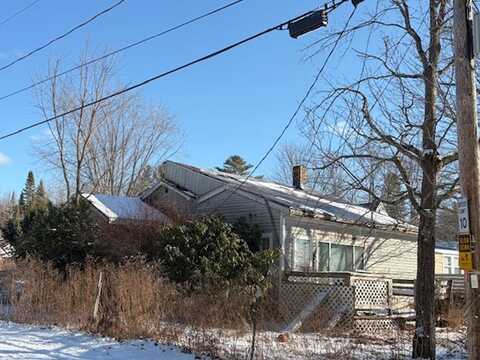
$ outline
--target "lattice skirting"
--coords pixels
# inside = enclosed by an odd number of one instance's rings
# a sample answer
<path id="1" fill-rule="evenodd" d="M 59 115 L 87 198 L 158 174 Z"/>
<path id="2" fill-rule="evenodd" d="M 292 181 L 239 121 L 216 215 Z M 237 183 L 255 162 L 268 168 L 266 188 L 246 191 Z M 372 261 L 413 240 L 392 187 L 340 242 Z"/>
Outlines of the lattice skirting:
<path id="1" fill-rule="evenodd" d="M 315 331 L 328 329 L 333 327 L 351 329 L 364 333 L 398 329 L 398 321 L 390 319 L 378 318 L 378 314 L 388 314 L 391 307 L 391 280 L 385 279 L 369 279 L 358 277 L 352 277 L 348 280 L 341 278 L 323 277 L 293 276 L 279 284 L 279 309 L 285 324 L 296 323 L 303 309 L 316 308 L 312 313 L 307 313 L 306 318 L 302 319 L 302 330 L 307 331 Z M 377 313 L 370 319 L 359 320 L 356 316 L 362 311 Z M 317 308 L 311 306 L 318 303 L 319 298 L 322 294 L 326 294 Z"/>
<path id="2" fill-rule="evenodd" d="M 390 288 L 388 281 L 376 280 L 356 279 L 351 283 L 355 288 L 355 309 L 386 309 L 390 307 L 389 300 L 390 298 L 389 293 Z"/>
<path id="3" fill-rule="evenodd" d="M 393 331 L 402 329 L 404 321 L 403 319 L 386 319 L 374 318 L 368 319 L 363 318 L 359 319 L 353 319 L 353 330 L 355 334 L 361 335 L 377 333 L 380 333 L 388 331 Z"/>
<path id="4" fill-rule="evenodd" d="M 283 319 L 287 323 L 293 321 L 298 314 L 317 296 L 321 293 L 328 292 L 327 296 L 305 323 L 303 328 L 308 327 L 308 330 L 320 330 L 314 328 L 326 328 L 333 321 L 339 326 L 351 327 L 351 323 L 354 315 L 354 291 L 353 287 L 341 285 L 324 285 L 312 283 L 289 282 L 285 282 L 280 285 L 280 299 L 279 306 Z"/>

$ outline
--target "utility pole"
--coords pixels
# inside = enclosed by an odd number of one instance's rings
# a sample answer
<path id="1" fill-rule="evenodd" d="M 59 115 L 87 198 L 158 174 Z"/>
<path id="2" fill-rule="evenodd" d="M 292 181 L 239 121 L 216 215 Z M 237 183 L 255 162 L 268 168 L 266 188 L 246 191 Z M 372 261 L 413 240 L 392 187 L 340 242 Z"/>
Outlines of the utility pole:
<path id="1" fill-rule="evenodd" d="M 458 154 L 462 195 L 468 201 L 467 214 L 467 222 L 469 219 L 467 238 L 470 237 L 471 247 L 473 244 L 473 265 L 469 266 L 471 271 L 465 271 L 465 285 L 467 296 L 466 302 L 468 317 L 468 342 L 469 360 L 480 360 L 480 303 L 477 277 L 480 263 L 480 246 L 474 244 L 480 237 L 480 162 L 477 126 L 477 110 L 475 76 L 473 32 L 473 17 L 472 0 L 454 0 L 454 33 L 455 55 L 456 103 L 456 113 L 458 140 Z M 468 249 L 467 255 L 470 254 L 470 262 L 472 249 Z"/>

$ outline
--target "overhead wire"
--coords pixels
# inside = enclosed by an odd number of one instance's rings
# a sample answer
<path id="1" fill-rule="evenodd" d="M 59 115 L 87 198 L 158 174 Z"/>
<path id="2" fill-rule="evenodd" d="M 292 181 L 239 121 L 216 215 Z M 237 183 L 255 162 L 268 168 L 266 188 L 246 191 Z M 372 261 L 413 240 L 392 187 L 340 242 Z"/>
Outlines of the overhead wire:
<path id="1" fill-rule="evenodd" d="M 211 211 L 213 213 L 224 203 L 228 201 L 231 197 L 243 187 L 254 174 L 276 147 L 292 124 L 318 82 L 331 57 L 336 49 L 341 39 L 356 11 L 356 6 L 351 13 L 342 32 L 337 38 L 316 76 L 292 114 L 284 127 L 280 133 L 275 139 L 272 144 L 253 169 L 241 182 L 237 187 L 235 187 L 223 201 Z M 335 8 L 342 4 L 347 1 L 341 1 L 343 2 L 337 3 Z"/>
<path id="2" fill-rule="evenodd" d="M 154 76 L 130 86 L 112 93 L 101 98 L 71 109 L 64 112 L 21 128 L 7 134 L 0 136 L 0 140 L 3 140 L 21 133 L 33 128 L 37 127 L 78 111 L 115 97 L 146 85 L 152 82 L 172 74 L 196 64 L 200 63 L 224 53 L 253 40 L 261 37 L 276 30 L 280 30 L 291 22 L 301 18 L 313 12 L 309 11 L 294 18 L 271 27 L 213 52 L 182 65 Z"/>
<path id="3" fill-rule="evenodd" d="M 362 187 L 362 180 L 353 174 L 347 166 L 340 161 L 339 166 L 356 182 Z M 393 78 L 389 78 L 386 84 L 381 91 L 380 96 L 377 96 L 374 103 L 369 107 L 369 111 L 372 111 L 377 105 L 379 100 L 383 95 L 390 84 Z M 357 92 L 365 69 L 366 63 L 364 57 L 360 79 L 357 83 Z M 407 48 L 402 55 L 398 67 L 403 61 L 408 53 L 408 49 L 412 46 L 411 42 L 407 47 Z M 407 35 L 405 32 L 397 41 L 394 47 L 396 49 Z M 424 16 L 420 25 L 422 25 L 426 20 L 428 11 Z M 370 237 L 374 228 L 372 227 L 369 232 L 365 237 Z M 368 214 L 371 210 L 367 209 L 364 214 L 359 217 L 360 218 Z M 314 144 L 312 140 L 310 147 L 310 154 Z M 372 32 L 370 31 L 369 35 L 369 39 Z M 314 188 L 313 186 L 312 192 L 313 194 Z M 318 133 L 318 128 L 315 132 Z M 371 41 L 367 40 L 367 43 Z M 313 170 L 317 170 L 314 167 Z M 368 48 L 368 43 L 367 45 L 367 50 Z M 380 65 L 378 69 L 382 66 Z M 311 161 L 311 157 L 309 161 Z M 378 1 L 377 4 L 378 7 Z M 372 30 L 372 28 L 369 29 Z"/>
<path id="4" fill-rule="evenodd" d="M 79 29 L 94 21 L 98 18 L 107 13 L 111 11 L 126 1 L 124 0 L 119 0 L 119 1 L 79 24 L 75 26 L 66 32 L 50 40 L 44 44 L 30 51 L 7 64 L 0 67 L 0 71 L 6 70 L 21 61 L 22 61 L 46 48 L 56 42 L 68 36 Z"/>
<path id="5" fill-rule="evenodd" d="M 136 41 L 118 49 L 114 50 L 96 58 L 91 59 L 80 64 L 67 69 L 51 76 L 47 77 L 32 84 L 11 92 L 0 97 L 0 101 L 29 90 L 35 87 L 65 75 L 81 68 L 92 64 L 140 45 L 192 24 L 213 15 L 225 10 L 246 0 L 236 0 L 225 5 L 200 15 L 174 26 L 155 34 L 151 35 L 140 40 Z"/>
<path id="6" fill-rule="evenodd" d="M 6 17 L 5 19 L 1 20 L 0 21 L 0 26 L 2 26 L 4 25 L 18 16 L 32 7 L 37 4 L 41 0 L 36 0 L 12 14 Z"/>

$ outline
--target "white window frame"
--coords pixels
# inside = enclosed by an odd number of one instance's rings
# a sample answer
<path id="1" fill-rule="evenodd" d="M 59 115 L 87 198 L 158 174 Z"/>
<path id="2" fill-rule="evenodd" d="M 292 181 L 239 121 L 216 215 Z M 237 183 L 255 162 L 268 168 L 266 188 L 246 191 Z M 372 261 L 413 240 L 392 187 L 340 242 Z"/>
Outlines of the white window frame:
<path id="1" fill-rule="evenodd" d="M 327 272 L 331 272 L 330 267 L 330 262 L 332 250 L 332 245 L 340 245 L 347 246 L 352 248 L 352 260 L 353 270 L 344 270 L 344 272 L 366 272 L 367 266 L 365 256 L 365 247 L 361 246 L 344 244 L 338 243 L 331 241 L 324 241 L 316 239 L 311 240 L 308 236 L 292 236 L 292 259 L 291 261 L 292 265 L 292 269 L 296 270 L 297 266 L 296 251 L 297 250 L 296 245 L 296 240 L 309 241 L 309 251 L 310 255 L 309 264 L 309 271 L 315 272 L 319 272 L 320 265 L 319 261 L 320 257 L 320 243 L 328 244 L 328 268 Z M 356 266 L 356 248 L 363 248 L 362 268 L 359 270 Z"/>
<path id="2" fill-rule="evenodd" d="M 435 251 L 436 255 L 438 254 L 441 255 L 442 259 L 442 270 L 441 268 L 442 274 L 464 274 L 464 270 L 459 269 L 459 252 L 457 250 L 443 249 L 438 249 L 438 247 Z M 451 263 L 448 267 L 447 265 L 447 258 L 449 258 Z M 455 272 L 455 268 L 460 270 L 460 272 L 458 273 Z"/>
<path id="3" fill-rule="evenodd" d="M 459 267 L 459 255 L 451 254 L 443 254 L 443 272 L 446 274 L 461 274 L 462 272 L 460 268 Z M 448 257 L 449 261 L 450 259 L 450 265 L 448 265 L 446 261 Z M 454 271 L 459 268 L 459 272 Z"/>

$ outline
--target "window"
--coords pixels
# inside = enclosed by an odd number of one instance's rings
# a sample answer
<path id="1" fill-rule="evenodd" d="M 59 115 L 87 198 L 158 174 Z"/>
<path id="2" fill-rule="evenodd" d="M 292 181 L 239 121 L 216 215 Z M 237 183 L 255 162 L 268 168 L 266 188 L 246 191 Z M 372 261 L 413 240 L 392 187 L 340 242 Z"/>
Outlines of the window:
<path id="1" fill-rule="evenodd" d="M 330 265 L 329 270 L 334 272 L 341 271 L 353 271 L 353 247 L 344 245 L 331 244 L 330 261 Z"/>
<path id="2" fill-rule="evenodd" d="M 324 272 L 330 271 L 329 270 L 329 257 L 330 259 L 329 252 L 329 247 L 331 246 L 327 243 L 321 243 L 320 241 L 319 246 L 319 263 L 318 270 Z"/>
<path id="3" fill-rule="evenodd" d="M 355 269 L 358 270 L 365 270 L 365 262 L 366 264 L 364 253 L 364 249 L 363 247 L 355 246 L 353 248 L 354 252 L 355 262 Z"/>
<path id="4" fill-rule="evenodd" d="M 364 247 L 346 245 L 324 242 L 313 241 L 303 238 L 295 238 L 294 242 L 293 261 L 293 267 L 295 271 L 311 271 L 330 272 L 352 271 L 365 270 L 365 265 Z"/>
<path id="5" fill-rule="evenodd" d="M 458 256 L 454 255 L 447 255 L 445 254 L 443 258 L 443 273 L 448 274 L 461 274 L 461 271 L 459 267 L 459 261 Z"/>
<path id="6" fill-rule="evenodd" d="M 294 255 L 295 253 L 294 262 L 294 269 L 297 271 L 311 271 L 311 263 L 312 257 L 310 245 L 311 245 L 311 241 L 308 239 L 297 238 L 295 241 L 295 248 Z"/>

